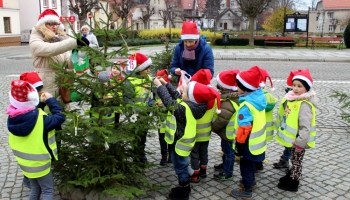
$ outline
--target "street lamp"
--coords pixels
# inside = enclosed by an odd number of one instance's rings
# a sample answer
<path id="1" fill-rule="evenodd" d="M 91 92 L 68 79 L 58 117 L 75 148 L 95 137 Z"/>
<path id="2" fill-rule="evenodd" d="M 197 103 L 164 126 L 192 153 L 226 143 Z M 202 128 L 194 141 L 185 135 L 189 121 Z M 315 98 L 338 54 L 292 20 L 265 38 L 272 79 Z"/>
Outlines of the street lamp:
<path id="1" fill-rule="evenodd" d="M 168 9 L 168 13 L 169 17 L 168 15 L 169 21 L 169 33 L 170 31 L 169 40 L 170 44 L 172 39 L 171 30 L 171 20 L 172 8 L 170 5 Z"/>
<path id="2" fill-rule="evenodd" d="M 216 30 L 216 26 L 215 28 L 216 24 L 216 15 L 214 13 L 213 18 L 214 18 L 213 27 L 214 33 Z"/>

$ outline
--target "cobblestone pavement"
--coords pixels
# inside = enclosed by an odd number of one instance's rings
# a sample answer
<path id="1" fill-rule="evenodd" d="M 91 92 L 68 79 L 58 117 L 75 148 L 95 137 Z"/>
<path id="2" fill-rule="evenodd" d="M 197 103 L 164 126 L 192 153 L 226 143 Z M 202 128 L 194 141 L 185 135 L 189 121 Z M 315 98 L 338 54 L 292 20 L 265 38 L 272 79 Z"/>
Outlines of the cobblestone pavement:
<path id="1" fill-rule="evenodd" d="M 304 160 L 303 176 L 300 182 L 300 189 L 297 193 L 283 191 L 277 188 L 278 179 L 284 175 L 284 170 L 272 169 L 272 163 L 278 160 L 283 148 L 274 141 L 270 142 L 266 154 L 267 163 L 265 163 L 263 172 L 256 174 L 258 188 L 253 193 L 253 199 L 350 199 L 350 129 L 347 123 L 339 118 L 341 111 L 340 106 L 336 99 L 329 97 L 334 89 L 350 94 L 350 76 L 348 71 L 349 64 L 341 60 L 344 56 L 350 58 L 350 51 L 331 50 L 306 50 L 302 51 L 296 50 L 256 49 L 258 50 L 249 50 L 250 60 L 215 60 L 215 74 L 223 70 L 233 68 L 246 69 L 254 65 L 258 65 L 268 70 L 273 78 L 276 90 L 272 93 L 280 98 L 284 93 L 285 79 L 288 75 L 290 70 L 301 68 L 309 68 L 314 79 L 314 86 L 319 101 L 317 112 L 317 141 L 316 148 L 307 151 Z M 8 145 L 8 132 L 6 124 L 7 116 L 5 111 L 8 104 L 8 94 L 10 81 L 17 78 L 21 72 L 33 70 L 29 57 L 30 53 L 28 47 L 17 47 L 13 48 L 0 48 L 0 107 L 3 111 L 0 116 L 0 199 L 27 199 L 30 191 L 21 184 L 23 176 Z M 221 162 L 220 147 L 220 138 L 214 134 L 210 142 L 209 151 L 208 177 L 197 184 L 191 184 L 192 190 L 191 199 L 235 199 L 228 194 L 233 189 L 238 188 L 240 176 L 238 163 L 235 163 L 234 180 L 224 182 L 213 179 L 213 165 Z M 272 57 L 274 52 L 279 52 L 287 57 L 290 50 L 297 54 L 311 54 L 317 58 L 317 52 L 327 53 L 318 57 L 330 57 L 338 55 L 340 59 L 336 62 L 327 61 L 317 62 L 303 62 L 299 60 L 295 62 L 291 60 L 287 62 L 277 61 L 256 60 L 253 54 L 264 51 Z M 157 165 L 147 171 L 147 175 L 152 182 L 173 186 L 177 184 L 177 178 L 171 165 L 161 167 Z M 152 132 L 149 136 L 147 142 L 147 150 L 154 153 L 148 155 L 149 161 L 158 165 L 160 158 L 158 136 Z M 163 189 L 158 191 L 148 193 L 138 199 L 165 199 L 170 189 Z M 57 194 L 55 200 L 61 199 Z M 148 49 L 149 53 L 156 52 Z M 212 83 L 215 84 L 215 77 Z M 214 52 L 225 50 L 218 50 Z"/>

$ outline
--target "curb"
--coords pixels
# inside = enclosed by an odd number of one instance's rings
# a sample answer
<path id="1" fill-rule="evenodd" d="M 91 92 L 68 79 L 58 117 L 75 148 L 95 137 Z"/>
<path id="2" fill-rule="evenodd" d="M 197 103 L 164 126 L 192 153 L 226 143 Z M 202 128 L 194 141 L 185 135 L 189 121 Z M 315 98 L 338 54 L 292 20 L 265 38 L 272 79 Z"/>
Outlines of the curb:
<path id="1" fill-rule="evenodd" d="M 350 62 L 350 58 L 343 57 L 341 58 L 330 58 L 332 57 L 326 58 L 305 57 L 304 58 L 300 57 L 255 57 L 243 56 L 227 55 L 223 55 L 215 54 L 214 57 L 215 60 L 227 60 L 248 61 L 280 61 L 301 62 Z M 7 59 L 20 60 L 30 59 L 33 57 L 29 56 L 10 56 L 12 57 L 7 57 Z M 115 59 L 127 59 L 127 57 L 115 57 L 117 58 L 112 58 Z"/>

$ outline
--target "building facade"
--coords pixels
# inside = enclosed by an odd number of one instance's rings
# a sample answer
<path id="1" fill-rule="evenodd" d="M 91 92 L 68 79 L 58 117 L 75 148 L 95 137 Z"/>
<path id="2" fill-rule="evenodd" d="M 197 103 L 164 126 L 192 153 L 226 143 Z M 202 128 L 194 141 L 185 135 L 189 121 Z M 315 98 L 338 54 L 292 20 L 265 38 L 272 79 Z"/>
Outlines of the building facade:
<path id="1" fill-rule="evenodd" d="M 20 46 L 21 44 L 21 38 L 20 21 L 19 4 L 18 0 L 0 0 L 0 19 L 1 17 L 0 26 L 0 46 Z"/>
<path id="2" fill-rule="evenodd" d="M 343 33 L 350 18 L 350 0 L 322 0 L 317 3 L 315 10 L 310 10 L 309 21 L 309 32 L 312 32 L 321 36 L 337 34 Z"/>

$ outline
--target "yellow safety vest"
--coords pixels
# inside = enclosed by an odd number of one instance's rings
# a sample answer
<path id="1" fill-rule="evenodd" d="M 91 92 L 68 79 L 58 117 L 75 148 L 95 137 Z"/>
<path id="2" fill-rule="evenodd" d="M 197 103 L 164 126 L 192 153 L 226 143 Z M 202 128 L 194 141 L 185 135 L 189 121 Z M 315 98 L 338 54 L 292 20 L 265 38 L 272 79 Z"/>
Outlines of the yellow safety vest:
<path id="1" fill-rule="evenodd" d="M 166 131 L 166 120 L 162 121 L 160 124 L 159 133 L 165 133 Z"/>
<path id="2" fill-rule="evenodd" d="M 210 140 L 211 136 L 211 122 L 213 118 L 214 113 L 216 113 L 215 111 L 217 108 L 217 104 L 215 100 L 214 106 L 210 109 L 205 112 L 204 116 L 200 119 L 196 120 L 196 142 L 205 142 Z"/>
<path id="3" fill-rule="evenodd" d="M 235 127 L 237 115 L 239 107 L 237 103 L 229 99 L 228 99 L 232 105 L 235 110 L 235 113 L 232 115 L 228 124 L 226 127 L 226 136 L 229 140 L 233 140 L 233 149 L 235 149 L 235 143 L 236 133 L 237 129 Z"/>
<path id="4" fill-rule="evenodd" d="M 107 109 L 102 114 L 102 123 L 107 124 L 114 124 L 115 120 L 115 110 L 111 108 L 104 108 L 102 109 Z M 99 112 L 101 108 L 95 107 L 91 108 L 90 107 L 91 118 L 94 123 L 98 123 L 99 118 L 100 116 L 100 112 Z"/>
<path id="5" fill-rule="evenodd" d="M 310 130 L 310 136 L 307 145 L 311 148 L 315 147 L 316 133 L 316 121 L 315 119 L 316 115 L 316 111 L 314 105 L 308 101 L 304 100 L 294 101 L 287 101 L 286 107 L 285 109 L 283 105 L 286 100 L 287 99 L 283 99 L 280 107 L 278 113 L 278 125 L 279 125 L 276 137 L 276 141 L 282 145 L 286 147 L 292 147 L 295 140 L 298 134 L 299 122 L 299 114 L 301 105 L 303 102 L 307 103 L 311 106 L 313 115 Z"/>
<path id="6" fill-rule="evenodd" d="M 196 140 L 195 138 L 196 134 L 196 121 L 192 114 L 192 113 L 188 105 L 184 102 L 183 102 L 178 103 L 182 105 L 185 107 L 186 123 L 186 127 L 185 127 L 183 136 L 178 140 L 177 141 L 175 145 L 175 152 L 180 156 L 189 156 L 192 149 L 195 144 Z M 168 113 L 166 125 L 165 140 L 168 144 L 173 144 L 177 125 L 176 124 L 176 120 L 174 116 L 169 112 Z"/>
<path id="7" fill-rule="evenodd" d="M 251 132 L 249 136 L 249 149 L 252 155 L 259 155 L 265 152 L 267 147 L 266 146 L 266 119 L 265 110 L 260 111 L 256 109 L 253 105 L 246 101 L 245 101 L 240 104 L 239 110 L 240 109 L 245 105 L 248 107 L 253 117 L 253 121 L 252 124 L 253 126 Z M 235 128 L 237 131 L 238 127 L 238 123 L 235 124 Z M 237 122 L 238 120 L 238 114 L 236 120 Z M 233 149 L 235 146 L 234 145 L 233 143 Z"/>
<path id="8" fill-rule="evenodd" d="M 274 130 L 276 130 L 275 124 L 273 120 L 273 110 L 270 111 L 265 113 L 266 115 L 266 140 L 269 141 L 273 139 L 274 134 Z"/>
<path id="9" fill-rule="evenodd" d="M 151 96 L 150 92 L 151 88 L 146 86 L 146 84 L 151 84 L 150 80 L 152 80 L 152 79 L 148 74 L 147 77 L 143 79 L 135 77 L 129 77 L 130 82 L 134 87 L 135 95 L 133 99 L 134 103 L 139 105 L 146 106 L 147 106 Z"/>
<path id="10" fill-rule="evenodd" d="M 43 140 L 44 124 L 44 116 L 47 115 L 42 109 L 38 109 L 38 116 L 37 121 L 32 131 L 28 136 L 22 137 L 16 136 L 10 132 L 9 137 L 9 144 L 21 169 L 23 174 L 29 178 L 38 178 L 42 177 L 46 175 L 50 172 L 51 168 L 51 156 L 45 145 Z M 48 141 L 49 147 L 52 151 L 55 159 L 58 160 L 57 146 L 55 138 L 55 130 L 53 130 L 48 133 Z"/>

